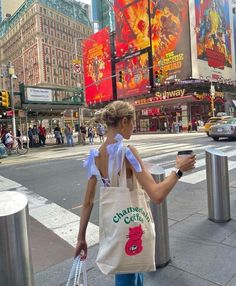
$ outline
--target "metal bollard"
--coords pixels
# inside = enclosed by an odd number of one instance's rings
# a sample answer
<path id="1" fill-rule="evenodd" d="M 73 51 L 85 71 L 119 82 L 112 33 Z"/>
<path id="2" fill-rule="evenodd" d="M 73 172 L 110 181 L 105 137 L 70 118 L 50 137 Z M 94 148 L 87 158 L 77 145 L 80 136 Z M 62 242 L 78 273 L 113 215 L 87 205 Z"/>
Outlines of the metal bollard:
<path id="1" fill-rule="evenodd" d="M 206 173 L 207 185 L 208 205 L 208 209 L 209 219 L 215 222 L 226 222 L 230 220 L 230 205 L 229 184 L 228 163 L 228 159 L 226 155 L 221 151 L 211 148 L 206 148 Z"/>
<path id="2" fill-rule="evenodd" d="M 30 246 L 29 227 L 28 202 L 26 196 L 20 193 L 13 191 L 2 191 L 0 194 L 0 274 L 0 285 L 9 286 L 17 285 L 18 286 L 34 286 L 32 263 Z"/>
<path id="3" fill-rule="evenodd" d="M 161 204 L 157 204 L 151 201 L 150 206 L 152 213 L 155 226 L 156 238 L 156 248 L 155 257 L 156 267 L 163 267 L 167 265 L 170 261 L 169 235 L 168 222 L 167 205 L 166 198 Z M 165 170 L 161 167 L 157 165 L 154 165 L 149 168 L 149 170 L 153 177 L 156 182 L 160 182 L 164 180 L 165 176 Z"/>

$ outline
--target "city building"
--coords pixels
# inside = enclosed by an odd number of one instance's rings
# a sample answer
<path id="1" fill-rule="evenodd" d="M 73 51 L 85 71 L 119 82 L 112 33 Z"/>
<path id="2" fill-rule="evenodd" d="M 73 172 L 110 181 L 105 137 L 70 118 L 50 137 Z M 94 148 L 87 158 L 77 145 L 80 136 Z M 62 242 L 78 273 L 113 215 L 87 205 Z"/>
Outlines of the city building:
<path id="1" fill-rule="evenodd" d="M 3 18 L 2 4 L 2 0 L 0 0 L 0 24 L 2 22 Z"/>
<path id="2" fill-rule="evenodd" d="M 114 26 L 114 13 L 113 6 L 114 0 L 92 0 L 92 14 L 94 29 L 95 32 L 109 26 L 112 30 Z"/>
<path id="3" fill-rule="evenodd" d="M 20 104 L 14 108 L 19 109 L 27 110 L 37 114 L 37 118 L 43 118 L 49 114 L 48 111 L 53 111 L 50 116 L 59 116 L 62 111 L 69 108 L 76 110 L 78 101 L 74 100 L 77 96 L 79 91 L 83 86 L 83 75 L 81 67 L 82 59 L 81 47 L 83 39 L 88 37 L 92 32 L 92 25 L 89 18 L 89 6 L 73 0 L 63 0 L 59 1 L 51 0 L 25 0 L 24 2 L 20 1 L 13 1 L 17 6 L 9 6 L 8 15 L 0 24 L 0 63 L 1 71 L 0 88 L 10 90 L 10 82 L 8 74 L 8 68 L 9 64 L 14 67 L 13 87 L 15 94 L 19 93 L 19 97 L 15 99 L 15 105 Z M 43 101 L 41 97 L 38 101 L 35 93 L 40 92 L 46 97 L 46 105 Z M 2 4 L 9 2 L 3 0 Z M 13 10 L 13 14 L 9 13 Z"/>
<path id="4" fill-rule="evenodd" d="M 83 83 L 82 73 L 76 79 L 72 63 L 73 59 L 81 58 L 81 41 L 93 32 L 86 11 L 81 7 L 80 2 L 64 0 L 55 5 L 55 1 L 33 0 L 27 0 L 12 16 L 4 20 L 1 25 L 0 44 L 1 53 L 0 62 L 2 65 L 6 64 L 10 61 L 14 66 L 17 77 L 17 83 L 14 89 L 17 90 L 19 82 L 25 85 L 35 86 L 56 87 L 75 87 L 78 83 Z"/>

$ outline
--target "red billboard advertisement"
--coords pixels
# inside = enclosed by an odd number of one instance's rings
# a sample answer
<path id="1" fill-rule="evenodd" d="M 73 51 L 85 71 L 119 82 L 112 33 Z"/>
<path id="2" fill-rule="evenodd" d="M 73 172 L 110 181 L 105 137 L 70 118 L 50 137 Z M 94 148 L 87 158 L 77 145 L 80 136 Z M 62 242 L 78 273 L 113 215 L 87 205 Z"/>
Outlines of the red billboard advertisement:
<path id="1" fill-rule="evenodd" d="M 152 42 L 152 46 L 154 77 L 154 81 L 157 83 L 161 83 L 167 80 L 182 79 L 188 79 L 191 75 L 191 60 L 190 39 L 189 16 L 188 0 L 160 0 L 156 1 L 150 1 L 150 14 L 151 20 Z"/>
<path id="2" fill-rule="evenodd" d="M 148 0 L 118 0 L 114 2 L 115 19 L 116 33 L 115 43 L 116 51 L 116 57 L 121 57 L 132 53 L 148 47 L 150 46 L 149 27 L 149 15 L 147 7 L 148 7 Z"/>
<path id="3" fill-rule="evenodd" d="M 111 57 L 110 45 L 109 29 L 105 28 L 94 34 L 83 42 L 83 57 L 84 71 L 85 91 L 86 103 L 89 104 L 102 102 L 111 100 L 113 96 L 112 83 Z"/>
<path id="4" fill-rule="evenodd" d="M 116 73 L 117 95 L 117 99 L 126 98 L 132 96 L 144 94 L 148 92 L 150 88 L 149 85 L 149 80 L 148 57 L 148 53 L 140 54 L 129 58 L 129 57 L 117 63 L 116 64 Z"/>

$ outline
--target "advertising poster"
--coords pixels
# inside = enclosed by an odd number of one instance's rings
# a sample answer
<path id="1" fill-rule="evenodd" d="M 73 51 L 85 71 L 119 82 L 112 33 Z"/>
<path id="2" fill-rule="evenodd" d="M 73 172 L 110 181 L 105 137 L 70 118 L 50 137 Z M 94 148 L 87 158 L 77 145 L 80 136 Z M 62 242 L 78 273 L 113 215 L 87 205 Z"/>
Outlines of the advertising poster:
<path id="1" fill-rule="evenodd" d="M 132 96 L 144 94 L 148 92 L 149 88 L 149 80 L 148 59 L 148 53 L 144 53 L 146 54 L 142 54 L 129 58 L 127 58 L 120 62 L 116 63 L 116 72 L 117 94 L 118 99 L 126 98 Z"/>
<path id="2" fill-rule="evenodd" d="M 86 103 L 89 104 L 102 102 L 111 100 L 113 96 L 112 83 L 111 58 L 109 32 L 108 28 L 105 28 L 94 34 L 88 39 L 83 42 L 83 55 L 84 73 L 85 89 Z"/>
<path id="3" fill-rule="evenodd" d="M 156 0 L 150 2 L 151 29 L 152 39 L 152 50 L 153 58 L 154 80 L 155 83 L 161 83 L 167 80 L 182 79 L 188 79 L 191 75 L 191 55 L 190 44 L 189 11 L 188 0 Z"/>
<path id="4" fill-rule="evenodd" d="M 118 0 L 114 2 L 115 20 L 116 36 L 115 40 L 116 56 L 118 58 L 127 55 L 145 48 L 150 47 L 149 26 L 148 0 Z"/>
<path id="5" fill-rule="evenodd" d="M 195 20 L 193 24 L 195 37 L 193 52 L 195 51 L 195 55 L 193 54 L 193 59 L 195 59 L 195 63 L 193 63 L 197 68 L 197 76 L 209 78 L 216 80 L 220 78 L 234 78 L 233 72 L 235 64 L 234 61 L 234 47 L 233 22 L 232 4 L 231 0 L 194 0 Z"/>
<path id="6" fill-rule="evenodd" d="M 234 34 L 234 39 L 236 39 L 236 0 L 234 0 L 232 4 L 233 18 L 233 28 L 234 32 L 233 36 Z M 236 56 L 236 44 L 234 47 L 235 51 L 234 49 L 234 53 Z M 236 57 L 235 59 L 235 68 L 236 66 Z"/>

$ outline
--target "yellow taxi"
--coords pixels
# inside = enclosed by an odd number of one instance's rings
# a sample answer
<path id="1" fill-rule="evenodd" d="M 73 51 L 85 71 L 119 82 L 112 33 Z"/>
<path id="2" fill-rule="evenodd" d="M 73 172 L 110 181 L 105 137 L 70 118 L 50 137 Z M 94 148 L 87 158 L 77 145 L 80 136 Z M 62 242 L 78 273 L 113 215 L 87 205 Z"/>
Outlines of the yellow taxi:
<path id="1" fill-rule="evenodd" d="M 232 116 L 218 116 L 214 117 L 210 117 L 206 123 L 205 122 L 204 128 L 207 135 L 209 136 L 209 130 L 211 127 L 212 126 L 217 124 L 218 123 L 222 120 L 226 120 L 232 118 Z"/>

